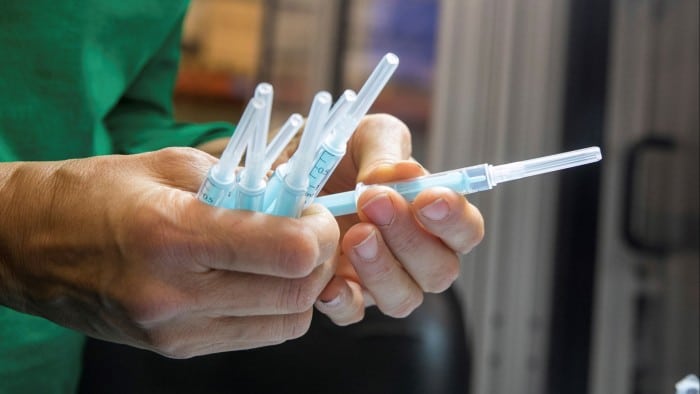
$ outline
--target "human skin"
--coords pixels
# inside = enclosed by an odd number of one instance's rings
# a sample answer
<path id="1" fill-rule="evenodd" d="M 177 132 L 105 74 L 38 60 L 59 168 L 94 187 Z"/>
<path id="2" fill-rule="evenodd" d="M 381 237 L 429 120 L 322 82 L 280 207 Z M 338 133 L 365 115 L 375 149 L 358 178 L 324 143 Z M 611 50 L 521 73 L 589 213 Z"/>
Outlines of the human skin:
<path id="1" fill-rule="evenodd" d="M 300 220 L 210 207 L 196 200 L 196 191 L 215 158 L 201 151 L 188 148 L 172 148 L 150 153 L 126 156 L 115 155 L 57 162 L 25 162 L 0 165 L 0 303 L 20 311 L 38 315 L 91 336 L 146 349 L 176 358 L 276 344 L 303 335 L 309 327 L 314 301 L 333 274 L 339 229 L 333 217 L 324 209 L 310 208 Z"/>
<path id="2" fill-rule="evenodd" d="M 340 261 L 334 278 L 322 293 L 315 307 L 341 326 L 361 321 L 366 306 L 375 305 L 385 314 L 394 317 L 406 317 L 421 304 L 425 292 L 438 293 L 447 289 L 459 275 L 459 255 L 467 253 L 481 241 L 484 235 L 484 223 L 480 212 L 462 196 L 445 188 L 433 188 L 422 191 L 411 204 L 390 188 L 375 186 L 362 193 L 357 202 L 359 215 L 349 215 L 337 218 L 341 229 Z M 354 189 L 356 182 L 371 184 L 394 181 L 426 175 L 426 170 L 411 158 L 411 137 L 408 128 L 395 117 L 380 114 L 364 117 L 348 146 L 348 152 L 323 191 L 327 193 L 335 193 Z"/>
<path id="3" fill-rule="evenodd" d="M 459 254 L 468 252 L 483 238 L 483 221 L 477 209 L 456 193 L 438 188 L 423 191 L 412 204 L 389 189 L 371 188 L 359 198 L 360 214 L 334 218 L 323 208 L 314 204 L 298 219 L 211 207 L 196 200 L 196 193 L 215 157 L 196 149 L 172 148 L 150 153 L 125 156 L 116 155 L 54 162 L 0 163 L 0 304 L 51 320 L 94 337 L 151 350 L 175 358 L 272 345 L 303 335 L 308 330 L 314 305 L 337 324 L 346 325 L 361 320 L 367 305 L 376 305 L 386 315 L 403 318 L 420 305 L 424 292 L 444 292 L 459 274 Z M 349 190 L 359 181 L 367 183 L 387 182 L 426 174 L 424 169 L 410 158 L 411 136 L 404 124 L 389 115 L 366 116 L 348 145 L 348 152 L 325 187 L 325 194 Z"/>

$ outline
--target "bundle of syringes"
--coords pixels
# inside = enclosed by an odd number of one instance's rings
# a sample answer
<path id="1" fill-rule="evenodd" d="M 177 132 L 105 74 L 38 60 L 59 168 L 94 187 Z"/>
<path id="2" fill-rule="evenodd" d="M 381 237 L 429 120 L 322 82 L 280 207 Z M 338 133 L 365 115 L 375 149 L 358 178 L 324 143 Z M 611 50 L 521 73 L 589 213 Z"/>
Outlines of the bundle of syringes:
<path id="1" fill-rule="evenodd" d="M 269 83 L 261 83 L 256 87 L 254 96 L 247 105 L 234 132 L 218 162 L 210 169 L 206 179 L 199 191 L 198 198 L 207 204 L 228 208 L 263 212 L 279 216 L 298 217 L 305 206 L 310 205 L 344 155 L 348 140 L 397 67 L 400 59 L 395 55 L 388 52 L 381 60 L 357 94 L 347 89 L 333 105 L 332 96 L 324 91 L 317 93 L 313 100 L 298 148 L 287 163 L 278 166 L 268 180 L 267 173 L 275 160 L 302 126 L 303 119 L 300 114 L 292 114 L 270 143 L 266 145 L 272 105 L 273 89 Z M 238 166 L 245 152 L 245 163 L 242 169 Z"/>
<path id="2" fill-rule="evenodd" d="M 209 205 L 227 208 L 263 212 L 278 216 L 299 217 L 304 208 L 314 202 L 324 205 L 336 216 L 356 212 L 356 202 L 365 185 L 359 183 L 355 190 L 316 198 L 345 153 L 347 142 L 397 67 L 400 59 L 389 52 L 381 60 L 357 94 L 347 89 L 334 104 L 328 91 L 319 92 L 314 97 L 297 150 L 287 162 L 277 167 L 268 180 L 268 173 L 273 163 L 305 122 L 300 114 L 292 114 L 270 143 L 266 146 L 272 106 L 273 88 L 268 82 L 257 85 L 253 98 L 248 103 L 233 134 L 217 164 L 213 165 L 199 191 L 198 198 Z M 483 164 L 426 176 L 387 185 L 412 201 L 420 191 L 428 187 L 443 186 L 464 194 L 490 189 L 498 183 L 585 164 L 601 160 L 600 148 L 592 147 L 574 151 L 496 166 Z M 238 167 L 245 152 L 245 165 Z"/>

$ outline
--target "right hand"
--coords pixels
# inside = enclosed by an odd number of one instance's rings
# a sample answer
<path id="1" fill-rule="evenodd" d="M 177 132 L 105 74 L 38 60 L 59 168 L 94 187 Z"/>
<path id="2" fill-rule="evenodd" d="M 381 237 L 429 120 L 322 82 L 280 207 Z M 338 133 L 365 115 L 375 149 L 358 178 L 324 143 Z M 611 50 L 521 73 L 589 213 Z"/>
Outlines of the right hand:
<path id="1" fill-rule="evenodd" d="M 215 157 L 191 148 L 171 148 L 156 152 L 129 156 L 107 156 L 57 162 L 0 163 L 0 304 L 45 318 L 102 339 L 148 349 L 176 358 L 277 344 L 304 334 L 309 326 L 314 302 L 334 274 L 339 232 L 335 219 L 323 208 L 313 205 L 300 220 L 211 207 L 198 201 L 195 195 Z"/>

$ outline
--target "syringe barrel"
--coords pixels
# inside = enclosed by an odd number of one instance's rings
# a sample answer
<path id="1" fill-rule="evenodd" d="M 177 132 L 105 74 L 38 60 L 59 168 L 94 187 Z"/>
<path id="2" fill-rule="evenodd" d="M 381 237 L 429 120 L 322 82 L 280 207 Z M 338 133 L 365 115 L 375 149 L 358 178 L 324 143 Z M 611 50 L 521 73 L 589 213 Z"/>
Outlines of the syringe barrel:
<path id="1" fill-rule="evenodd" d="M 381 185 L 395 190 L 408 201 L 413 201 L 422 190 L 433 187 L 444 187 L 464 195 L 492 188 L 489 173 L 490 166 L 486 163 L 465 168 L 437 173 L 394 183 L 385 183 Z M 356 212 L 357 199 L 370 185 L 359 183 L 354 192 L 342 193 L 319 197 L 314 201 L 327 207 L 334 215 L 338 216 Z"/>
<path id="2" fill-rule="evenodd" d="M 205 180 L 200 187 L 197 196 L 199 200 L 209 205 L 216 206 L 221 206 L 221 204 L 230 194 L 235 185 L 235 179 L 233 182 L 225 183 L 218 182 L 213 175 L 216 169 L 216 165 L 209 169 L 209 171 Z"/>
<path id="3" fill-rule="evenodd" d="M 279 190 L 279 194 L 274 202 L 274 205 L 269 213 L 278 216 L 291 217 L 295 218 L 300 216 L 304 206 L 305 189 L 301 188 L 296 188 L 292 185 L 290 185 L 285 181 L 283 181 Z"/>
<path id="4" fill-rule="evenodd" d="M 345 154 L 345 145 L 342 146 L 342 149 L 336 149 L 324 142 L 314 158 L 314 163 L 308 175 L 309 182 L 305 197 L 305 206 L 310 205 L 321 190 Z"/>
<path id="5" fill-rule="evenodd" d="M 432 187 L 446 187 L 460 194 L 464 195 L 490 189 L 502 182 L 507 181 L 595 162 L 601 159 L 600 149 L 596 147 L 590 147 L 584 149 L 517 162 L 494 166 L 487 164 L 482 164 L 425 176 L 401 182 L 397 182 L 383 185 L 395 189 L 405 198 L 410 201 L 414 200 L 420 191 Z M 325 206 L 336 216 L 352 213 L 356 210 L 356 200 L 359 196 L 368 186 L 359 183 L 356 190 L 317 198 L 315 202 Z"/>
<path id="6" fill-rule="evenodd" d="M 466 190 L 458 192 L 462 194 L 468 194 L 491 189 L 494 185 L 491 178 L 490 173 L 491 165 L 487 164 L 480 164 L 473 166 L 467 167 L 461 170 L 464 174 L 465 179 L 467 179 L 466 186 L 467 184 Z"/>
<path id="7" fill-rule="evenodd" d="M 265 192 L 263 205 L 265 212 L 270 212 L 276 200 L 281 192 L 282 187 L 287 173 L 289 169 L 289 162 L 282 164 L 276 168 L 269 180 Z"/>
<path id="8" fill-rule="evenodd" d="M 413 201 L 422 190 L 433 187 L 445 187 L 464 195 L 491 188 L 489 181 L 487 164 L 482 164 L 456 170 L 452 170 L 428 175 L 404 181 L 394 183 L 382 184 L 395 190 L 404 197 L 407 201 Z M 358 195 L 365 189 L 357 189 Z"/>
<path id="9" fill-rule="evenodd" d="M 251 189 L 246 187 L 243 183 L 239 183 L 234 194 L 235 203 L 234 205 L 236 209 L 252 211 L 263 211 L 263 204 L 265 189 L 265 182 L 260 182 L 258 186 Z"/>

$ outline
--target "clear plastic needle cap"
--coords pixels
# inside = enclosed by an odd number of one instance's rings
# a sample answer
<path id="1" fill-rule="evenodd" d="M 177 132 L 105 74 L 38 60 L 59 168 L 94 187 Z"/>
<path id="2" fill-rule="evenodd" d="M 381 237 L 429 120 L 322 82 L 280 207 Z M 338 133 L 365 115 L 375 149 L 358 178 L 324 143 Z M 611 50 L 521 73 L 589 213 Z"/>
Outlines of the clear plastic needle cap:
<path id="1" fill-rule="evenodd" d="M 599 147 L 591 147 L 583 149 L 577 150 L 527 160 L 492 166 L 490 171 L 492 186 L 505 182 L 531 176 L 560 170 L 585 164 L 595 162 L 601 160 L 602 156 Z"/>

